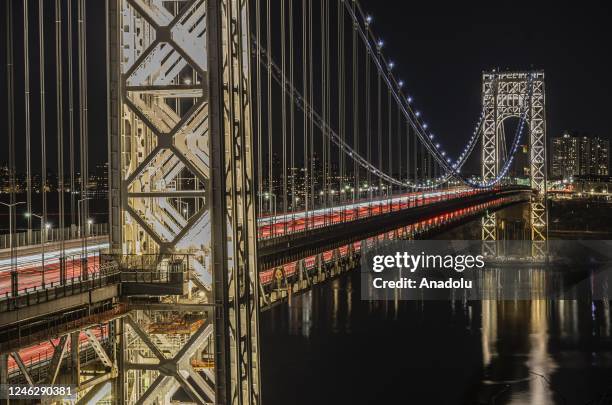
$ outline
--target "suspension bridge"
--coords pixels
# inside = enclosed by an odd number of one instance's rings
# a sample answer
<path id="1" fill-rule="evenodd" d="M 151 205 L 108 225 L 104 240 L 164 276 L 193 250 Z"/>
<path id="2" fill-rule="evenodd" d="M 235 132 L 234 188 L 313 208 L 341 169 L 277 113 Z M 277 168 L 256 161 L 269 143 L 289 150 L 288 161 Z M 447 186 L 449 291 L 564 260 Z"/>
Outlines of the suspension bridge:
<path id="1" fill-rule="evenodd" d="M 543 71 L 483 72 L 481 84 L 482 107 L 472 133 L 434 135 L 385 49 L 372 18 L 356 0 L 105 0 L 102 16 L 89 13 L 87 0 L 7 0 L 5 6 L 5 87 L 9 191 L 6 203 L 10 226 L 0 257 L 0 384 L 61 384 L 74 386 L 79 403 L 112 403 L 163 404 L 180 398 L 193 403 L 261 404 L 258 312 L 356 267 L 360 252 L 384 240 L 424 238 L 445 228 L 482 217 L 482 240 L 496 241 L 495 210 L 520 201 L 531 201 L 532 240 L 546 241 L 546 154 L 545 77 Z M 91 220 L 90 161 L 100 158 L 89 119 L 92 83 L 103 81 L 105 93 L 92 95 L 106 101 L 104 141 L 108 150 L 108 225 L 97 229 Z M 517 150 L 525 144 L 529 151 L 528 181 L 518 184 L 512 170 Z M 91 53 L 104 54 L 105 78 L 91 75 Z M 451 137 L 465 140 L 465 146 L 455 158 L 442 143 Z M 47 188 L 49 170 L 57 171 L 57 191 Z M 104 37 L 105 49 L 87 47 L 91 37 Z M 516 119 L 516 128 L 508 135 L 503 127 L 508 118 Z M 87 28 L 92 19 L 104 17 L 103 29 Z M 26 174 L 23 186 L 16 175 L 23 168 Z M 18 222 L 25 222 L 24 232 L 15 232 Z"/>

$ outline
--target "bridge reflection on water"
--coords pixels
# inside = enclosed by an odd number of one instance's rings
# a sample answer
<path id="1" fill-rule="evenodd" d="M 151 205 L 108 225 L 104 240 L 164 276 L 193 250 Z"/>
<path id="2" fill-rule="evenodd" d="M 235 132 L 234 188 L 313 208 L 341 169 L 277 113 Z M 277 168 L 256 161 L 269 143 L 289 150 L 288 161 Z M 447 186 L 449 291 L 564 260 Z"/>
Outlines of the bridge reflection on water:
<path id="1" fill-rule="evenodd" d="M 291 299 L 288 306 L 277 306 L 261 315 L 263 396 L 266 404 L 347 403 L 358 404 L 381 403 L 510 404 L 564 404 L 607 403 L 612 397 L 612 346 L 609 301 L 574 300 L 458 301 L 361 301 L 359 287 L 359 272 L 352 272 Z M 529 236 L 530 204 L 522 204 L 497 212 L 499 236 L 514 239 Z M 480 238 L 482 221 L 477 220 L 440 235 L 438 239 Z"/>

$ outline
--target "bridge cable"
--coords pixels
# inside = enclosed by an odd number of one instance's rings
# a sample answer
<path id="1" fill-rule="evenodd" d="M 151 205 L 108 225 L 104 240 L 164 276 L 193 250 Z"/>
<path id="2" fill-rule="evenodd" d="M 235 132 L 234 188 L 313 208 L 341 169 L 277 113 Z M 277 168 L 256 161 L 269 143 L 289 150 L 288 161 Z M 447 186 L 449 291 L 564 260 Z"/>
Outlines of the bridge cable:
<path id="1" fill-rule="evenodd" d="M 342 5 L 342 1 L 337 2 L 338 34 L 338 45 L 337 49 L 338 55 L 338 120 L 339 124 L 338 126 L 340 138 L 343 144 L 346 143 L 345 115 L 344 112 L 345 103 L 344 92 L 345 79 L 344 74 L 345 70 L 344 53 L 344 9 Z M 344 187 L 345 174 L 345 159 L 344 154 L 340 148 L 339 150 L 339 181 L 338 196 L 341 206 L 344 202 L 344 197 L 342 191 Z M 341 214 L 341 221 L 344 221 L 344 211 Z"/>
<path id="2" fill-rule="evenodd" d="M 79 110 L 80 132 L 80 152 L 81 172 L 80 176 L 81 186 L 81 207 L 80 218 L 84 260 L 87 260 L 87 238 L 89 235 L 89 227 L 87 222 L 89 217 L 88 190 L 88 109 L 87 68 L 87 50 L 86 27 L 86 0 L 79 0 L 78 5 L 78 33 L 79 67 Z"/>
<path id="3" fill-rule="evenodd" d="M 75 163 L 75 147 L 74 124 L 74 102 L 73 65 L 73 53 L 74 51 L 72 41 L 73 32 L 72 19 L 72 1 L 67 2 L 67 29 L 68 33 L 67 37 L 68 61 L 68 110 L 69 132 L 69 153 L 70 157 L 69 161 L 70 171 L 70 189 L 71 225 L 75 226 L 76 222 L 77 207 L 76 198 L 76 187 L 75 174 L 76 170 Z"/>
<path id="4" fill-rule="evenodd" d="M 409 112 L 413 115 L 416 115 L 409 105 L 404 105 L 403 100 L 394 90 L 393 94 L 398 104 L 402 109 L 406 117 L 413 125 L 419 137 L 422 141 L 427 149 L 445 170 L 451 172 L 455 175 L 458 173 L 452 165 L 448 165 L 448 158 L 444 158 L 444 154 L 435 148 L 431 140 L 424 132 L 425 127 L 416 120 L 412 119 Z M 367 18 L 363 17 L 363 13 L 357 2 L 358 11 L 362 14 L 362 18 L 365 22 L 366 30 L 362 30 L 360 25 L 358 25 L 360 33 L 364 41 L 365 46 L 371 50 L 372 46 L 367 36 L 372 36 L 367 22 Z M 346 8 L 354 21 L 357 21 L 357 14 L 352 7 L 346 6 Z M 388 77 L 385 73 L 384 78 L 390 90 L 394 81 L 390 75 Z M 382 65 L 381 61 L 384 62 L 384 58 L 375 59 L 379 72 L 382 72 Z M 381 44 L 377 44 L 377 48 L 379 48 Z M 475 131 L 475 135 L 479 131 Z M 388 68 L 391 65 L 387 64 Z M 497 178 L 496 182 L 500 180 Z"/>
<path id="5" fill-rule="evenodd" d="M 41 184 L 42 206 L 41 243 L 44 244 L 47 233 L 46 227 L 48 218 L 47 205 L 47 170 L 46 147 L 46 114 L 45 91 L 45 63 L 44 40 L 44 7 L 43 0 L 39 0 L 38 24 L 39 38 L 39 63 L 40 109 L 41 152 Z M 44 286 L 45 282 L 44 265 L 42 271 L 42 285 Z"/>
<path id="6" fill-rule="evenodd" d="M 357 83 L 359 71 L 358 66 L 357 29 L 354 22 L 353 24 L 352 35 L 352 63 L 353 67 L 352 74 L 352 83 L 353 87 L 352 91 L 353 105 L 353 128 L 352 128 L 354 148 L 355 152 L 359 153 L 359 105 L 359 91 Z M 353 183 L 354 183 L 352 192 L 353 196 L 353 200 L 355 200 L 355 193 L 359 193 L 360 185 L 359 166 L 356 160 L 353 160 L 353 169 L 354 173 L 353 178 Z M 353 1 L 353 7 L 355 6 L 355 2 Z"/>
<path id="7" fill-rule="evenodd" d="M 314 130 L 313 109 L 311 109 L 309 115 L 309 135 L 308 139 L 309 145 L 309 176 L 310 188 L 309 192 L 310 198 L 310 206 L 313 211 L 315 208 L 315 165 L 314 136 Z M 313 104 L 315 99 L 314 88 L 313 51 L 313 18 L 312 1 L 308 1 L 308 44 L 309 42 L 308 51 L 309 55 L 308 59 L 309 63 L 309 99 Z M 314 216 L 312 219 L 314 227 Z"/>
<path id="8" fill-rule="evenodd" d="M 273 135 L 273 123 L 272 119 L 273 115 L 272 100 L 272 81 L 271 76 L 270 61 L 268 61 L 267 83 L 267 133 L 268 137 L 267 141 L 268 153 L 267 159 L 268 165 L 268 194 L 267 198 L 268 204 L 268 213 L 272 214 L 272 203 L 274 198 L 273 179 L 273 145 L 272 141 Z M 272 29 L 271 8 L 271 0 L 267 0 L 266 5 L 266 44 L 269 54 L 272 50 L 272 38 L 271 33 Z"/>
<path id="9" fill-rule="evenodd" d="M 32 213 L 32 183 L 31 160 L 31 135 L 30 112 L 30 71 L 29 48 L 29 18 L 28 1 L 24 1 L 23 5 L 24 43 L 24 80 L 25 102 L 25 132 L 26 154 L 26 183 L 27 187 L 26 196 L 27 212 Z M 32 244 L 32 216 L 28 214 L 27 221 L 27 228 L 28 244 Z"/>
<path id="10" fill-rule="evenodd" d="M 260 215 L 263 211 L 263 205 L 262 201 L 263 195 L 263 162 L 262 153 L 263 149 L 262 136 L 262 113 L 261 102 L 262 98 L 261 79 L 261 67 L 262 63 L 261 58 L 261 54 L 257 52 L 256 59 L 256 80 L 257 110 L 257 178 L 257 210 Z M 255 32 L 257 43 L 261 43 L 261 7 L 260 0 L 255 0 L 255 23 L 256 27 Z"/>
<path id="11" fill-rule="evenodd" d="M 295 150 L 296 143 L 295 136 L 295 110 L 293 100 L 290 104 L 290 129 L 291 177 L 291 201 L 292 223 L 295 223 L 296 195 L 296 190 L 295 177 L 297 173 L 296 171 Z M 289 32 L 290 68 L 289 66 L 291 83 L 294 83 L 294 14 L 293 10 L 294 0 L 289 0 Z M 292 86 L 290 95 L 290 99 L 294 100 L 294 90 Z M 283 92 L 285 88 L 283 84 Z"/>
<path id="12" fill-rule="evenodd" d="M 397 185 L 403 185 L 401 181 L 394 178 L 385 173 L 381 169 L 382 157 L 380 154 L 382 150 L 379 145 L 379 163 L 378 168 L 358 154 L 351 150 L 353 149 L 342 141 L 341 137 L 330 128 L 328 123 L 323 122 L 321 118 L 308 103 L 304 104 L 304 99 L 288 80 L 280 75 L 278 68 L 273 61 L 269 63 L 273 70 L 273 78 L 283 87 L 284 91 L 290 92 L 293 96 L 294 101 L 298 108 L 310 110 L 316 119 L 316 123 L 319 128 L 326 128 L 329 130 L 324 132 L 330 136 L 332 142 L 338 146 L 341 152 L 347 153 L 351 158 L 359 160 L 361 165 L 378 177 L 380 182 L 384 180 Z M 448 173 L 446 176 L 452 175 L 458 172 L 465 161 L 467 156 L 476 143 L 474 136 L 474 141 L 471 141 L 470 146 L 467 150 L 468 153 L 463 155 L 463 158 L 459 159 L 454 173 Z M 266 67 L 267 67 L 269 58 L 265 51 L 254 42 L 253 47 L 253 52 L 259 52 L 267 58 Z M 432 187 L 431 184 L 420 185 L 416 184 L 411 185 L 412 188 L 419 189 L 428 189 Z M 476 183 L 467 181 L 463 175 L 459 178 L 467 184 L 471 185 Z M 422 147 L 429 151 L 429 147 L 421 142 Z M 489 187 L 498 181 L 498 178 L 494 182 L 482 187 Z M 428 173 L 423 173 L 427 170 L 423 168 L 422 173 L 424 179 Z M 421 158 L 421 164 L 425 165 L 425 160 Z M 379 137 L 383 129 L 379 128 Z M 419 134 L 415 127 L 415 135 Z M 381 114 L 378 114 L 380 122 Z M 479 122 L 479 129 L 482 124 Z"/>
<path id="13" fill-rule="evenodd" d="M 367 50 L 364 52 L 365 60 L 365 77 L 366 75 L 365 84 L 365 97 L 366 103 L 365 107 L 366 115 L 365 113 L 366 123 L 366 143 L 367 147 L 366 152 L 366 159 L 371 162 L 372 161 L 371 140 L 371 120 L 370 105 L 371 101 L 370 88 L 371 84 L 370 61 L 370 54 Z M 366 190 L 368 198 L 368 211 L 370 214 L 372 195 L 371 172 L 367 170 L 367 185 Z"/>
<path id="14" fill-rule="evenodd" d="M 288 211 L 287 196 L 288 192 L 287 187 L 287 129 L 286 92 L 281 90 L 281 100 L 282 106 L 281 110 L 282 120 L 282 170 L 283 212 L 285 215 Z M 281 5 L 280 9 L 281 15 L 280 21 L 281 25 L 281 34 L 280 38 L 281 42 L 281 72 L 284 76 L 286 69 L 286 49 L 285 26 L 286 13 L 285 6 L 286 0 L 280 0 Z M 284 234 L 287 234 L 287 221 L 284 221 Z"/>
<path id="15" fill-rule="evenodd" d="M 321 0 L 320 16 L 321 20 L 321 80 L 321 111 L 323 119 L 328 121 L 328 108 L 327 104 L 328 98 L 327 82 L 328 76 L 328 47 L 327 4 L 327 0 Z M 323 128 L 322 131 L 323 136 L 322 145 L 322 157 L 321 161 L 322 165 L 322 204 L 324 212 L 324 225 L 327 225 L 327 204 L 328 182 L 328 167 L 329 141 Z"/>
<path id="16" fill-rule="evenodd" d="M 59 239 L 60 245 L 60 257 L 65 258 L 65 237 L 64 233 L 65 223 L 65 203 L 64 199 L 65 195 L 64 164 L 64 142 L 63 138 L 64 134 L 63 121 L 63 80 L 62 57 L 62 13 L 61 0 L 55 0 L 55 40 L 56 82 L 56 88 L 57 140 L 57 160 L 58 182 L 57 186 L 58 198 L 59 218 L 58 227 L 60 231 Z M 65 262 L 63 258 L 60 262 L 60 273 L 61 277 L 65 277 Z M 59 280 L 62 282 L 66 280 Z"/>
<path id="17" fill-rule="evenodd" d="M 378 70 L 377 79 L 377 138 L 378 168 L 381 173 L 383 172 L 382 153 L 382 95 L 381 74 Z M 382 194 L 382 180 L 379 176 L 379 182 L 377 193 L 379 198 Z M 377 52 L 376 58 L 380 58 L 380 48 Z"/>
<path id="18" fill-rule="evenodd" d="M 303 111 L 303 135 L 302 139 L 303 151 L 303 168 L 302 172 L 304 177 L 303 180 L 303 189 L 305 217 L 305 229 L 308 229 L 309 217 L 308 208 L 308 183 L 308 139 L 308 110 Z M 307 45 L 307 0 L 302 0 L 302 52 L 302 78 L 303 94 L 305 102 L 308 103 L 308 84 Z"/>
<path id="19" fill-rule="evenodd" d="M 16 173 L 15 128 L 14 73 L 14 55 L 13 32 L 13 14 L 12 1 L 8 0 L 6 4 L 6 48 L 7 66 L 6 70 L 7 78 L 7 129 L 8 139 L 9 161 L 8 169 L 10 192 L 9 202 L 10 206 L 9 213 L 9 231 L 14 230 L 9 234 L 11 255 L 11 271 L 15 271 L 16 267 L 16 254 L 15 242 L 13 234 L 15 232 L 16 222 Z"/>

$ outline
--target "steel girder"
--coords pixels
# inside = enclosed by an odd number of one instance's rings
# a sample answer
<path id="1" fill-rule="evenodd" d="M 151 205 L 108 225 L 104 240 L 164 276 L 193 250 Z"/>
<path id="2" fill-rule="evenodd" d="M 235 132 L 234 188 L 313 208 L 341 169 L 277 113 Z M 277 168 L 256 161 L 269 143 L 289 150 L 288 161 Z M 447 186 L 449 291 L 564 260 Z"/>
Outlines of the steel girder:
<path id="1" fill-rule="evenodd" d="M 212 181 L 213 196 L 212 200 L 213 250 L 215 289 L 215 371 L 217 402 L 224 404 L 260 404 L 259 348 L 258 333 L 259 301 L 259 282 L 257 270 L 255 200 L 251 114 L 251 97 L 249 7 L 247 0 L 209 0 L 209 43 L 210 123 L 211 133 L 218 135 L 212 137 L 211 142 Z"/>
<path id="2" fill-rule="evenodd" d="M 482 217 L 481 224 L 483 247 L 483 255 L 490 257 L 494 257 L 497 256 L 497 241 L 498 237 L 497 230 L 497 216 L 495 212 L 489 213 Z"/>
<path id="3" fill-rule="evenodd" d="M 85 400 L 95 394 L 100 399 L 109 399 L 112 395 L 110 382 L 117 377 L 118 366 L 114 354 L 114 344 L 110 341 L 106 342 L 104 346 L 100 343 L 100 337 L 106 333 L 110 336 L 111 325 L 116 320 L 112 320 L 104 326 L 97 325 L 58 336 L 47 341 L 39 342 L 37 346 L 48 344 L 52 348 L 51 356 L 48 362 L 42 361 L 35 363 L 29 362 L 27 366 L 19 351 L 9 353 L 18 368 L 7 373 L 7 383 L 20 384 L 24 383 L 29 385 L 50 384 L 72 385 L 76 391 L 77 403 L 90 403 Z M 49 398 L 43 403 L 64 403 L 61 398 Z M 24 347 L 24 352 L 30 351 L 32 347 Z M 3 369 L 8 371 L 8 363 Z M 104 332 L 105 328 L 109 332 Z"/>

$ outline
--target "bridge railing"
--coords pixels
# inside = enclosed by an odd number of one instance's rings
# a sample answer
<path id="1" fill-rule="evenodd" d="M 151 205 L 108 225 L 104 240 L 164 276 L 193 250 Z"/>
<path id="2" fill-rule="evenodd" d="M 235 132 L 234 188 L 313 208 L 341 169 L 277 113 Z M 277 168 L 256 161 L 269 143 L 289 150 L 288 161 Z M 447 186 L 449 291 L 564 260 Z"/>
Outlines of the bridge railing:
<path id="1" fill-rule="evenodd" d="M 101 263 L 100 252 L 93 251 L 88 254 L 87 259 L 80 255 L 63 256 L 62 260 L 56 259 L 43 263 L 40 259 L 18 262 L 18 266 L 14 272 L 9 263 L 0 267 L 0 296 L 16 296 L 57 286 L 90 279 L 106 272 L 112 265 Z"/>
<path id="2" fill-rule="evenodd" d="M 422 192 L 414 192 L 392 195 L 373 200 L 369 199 L 356 199 L 349 201 L 345 201 L 345 205 L 330 207 L 320 207 L 312 210 L 260 217 L 258 221 L 258 239 L 269 239 L 346 222 L 352 221 L 397 211 L 474 195 L 483 191 L 467 189 L 447 189 Z"/>
<path id="3" fill-rule="evenodd" d="M 108 302 L 98 308 L 95 313 L 90 313 L 87 308 L 82 308 L 61 315 L 56 317 L 51 317 L 14 328 L 8 328 L 0 329 L 0 350 L 4 352 L 18 350 L 21 348 L 31 346 L 39 343 L 48 340 L 49 336 L 58 336 L 83 329 L 91 325 L 100 324 L 124 315 L 127 311 L 125 304 Z"/>
<path id="4" fill-rule="evenodd" d="M 79 228 L 75 226 L 62 228 L 51 228 L 44 231 L 44 237 L 45 243 L 50 243 L 57 242 L 63 239 L 64 241 L 78 239 L 84 236 L 84 227 Z M 41 244 L 43 232 L 40 230 L 32 230 L 30 233 L 26 232 L 20 232 L 14 233 L 12 243 L 14 248 L 24 247 L 28 246 Z M 103 236 L 108 235 L 108 223 L 89 224 L 89 236 Z M 2 234 L 0 237 L 0 250 L 11 248 L 11 239 L 9 234 Z"/>
<path id="5" fill-rule="evenodd" d="M 24 307 L 41 304 L 58 299 L 103 287 L 107 285 L 116 283 L 120 281 L 120 272 L 116 265 L 109 263 L 97 266 L 94 272 L 83 274 L 68 278 L 63 282 L 55 281 L 44 285 L 40 285 L 34 288 L 28 288 L 18 289 L 16 294 L 10 291 L 5 291 L 0 298 L 0 312 L 12 311 Z"/>

